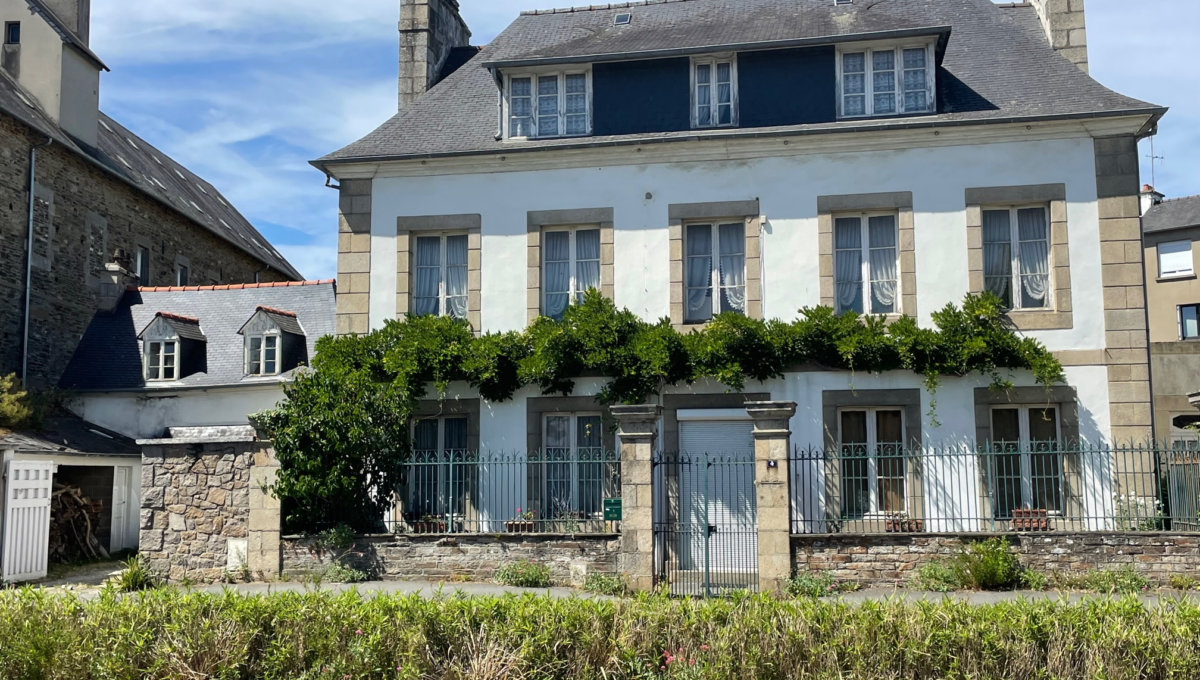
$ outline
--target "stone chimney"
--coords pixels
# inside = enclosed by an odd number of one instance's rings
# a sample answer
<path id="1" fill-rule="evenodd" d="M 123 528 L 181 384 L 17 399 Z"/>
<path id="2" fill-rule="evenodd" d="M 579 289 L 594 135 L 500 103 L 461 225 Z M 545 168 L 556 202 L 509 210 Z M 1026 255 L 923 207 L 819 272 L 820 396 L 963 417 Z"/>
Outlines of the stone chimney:
<path id="1" fill-rule="evenodd" d="M 460 14 L 458 0 L 400 0 L 400 23 L 399 88 L 398 109 L 403 110 L 434 85 L 453 48 L 469 46 L 471 33 Z"/>
<path id="2" fill-rule="evenodd" d="M 80 40 L 84 45 L 89 45 L 90 35 L 90 0 L 43 0 L 46 5 Z"/>
<path id="3" fill-rule="evenodd" d="M 1052 47 L 1084 72 L 1088 73 L 1088 57 L 1087 53 L 1084 4 L 1086 0 L 1029 0 L 1039 17 Z"/>
<path id="4" fill-rule="evenodd" d="M 130 271 L 131 263 L 130 259 L 123 249 L 118 249 L 114 254 L 114 260 L 105 265 L 105 270 L 100 275 L 100 287 L 96 297 L 96 307 L 98 311 L 109 312 L 114 310 L 125 294 L 129 286 L 136 286 L 138 282 L 137 275 Z"/>
<path id="5" fill-rule="evenodd" d="M 1154 187 L 1148 184 L 1144 184 L 1140 193 L 1140 198 L 1141 214 L 1144 215 L 1150 208 L 1163 202 L 1165 195 L 1154 189 Z"/>

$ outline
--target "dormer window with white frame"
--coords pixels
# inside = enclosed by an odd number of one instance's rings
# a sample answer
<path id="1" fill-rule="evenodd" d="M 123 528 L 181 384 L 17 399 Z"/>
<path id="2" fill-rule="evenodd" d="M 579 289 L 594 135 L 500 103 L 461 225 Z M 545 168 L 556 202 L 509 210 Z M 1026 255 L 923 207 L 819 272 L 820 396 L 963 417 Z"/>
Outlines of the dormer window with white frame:
<path id="1" fill-rule="evenodd" d="M 247 336 L 245 343 L 245 375 L 250 376 L 264 376 L 275 375 L 279 373 L 278 351 L 280 338 L 277 332 L 268 332 L 261 334 Z"/>
<path id="2" fill-rule="evenodd" d="M 907 44 L 853 45 L 840 48 L 837 61 L 838 97 L 838 113 L 840 118 L 849 118 L 927 113 L 932 113 L 936 110 L 934 42 L 921 44 Z"/>
<path id="3" fill-rule="evenodd" d="M 174 340 L 153 340 L 146 341 L 145 366 L 145 377 L 147 381 L 169 381 L 177 379 L 178 371 L 177 361 L 178 355 L 178 343 Z"/>
<path id="4" fill-rule="evenodd" d="M 511 139 L 535 139 L 589 135 L 592 129 L 591 110 L 591 72 L 587 68 L 558 71 L 539 71 L 506 76 L 505 99 L 505 137 Z"/>
<path id="5" fill-rule="evenodd" d="M 295 313 L 259 305 L 252 316 L 237 332 L 244 337 L 244 375 L 249 378 L 277 376 L 287 372 L 306 361 L 307 355 L 306 335 Z"/>
<path id="6" fill-rule="evenodd" d="M 732 127 L 738 124 L 736 56 L 731 55 L 720 57 L 701 57 L 692 59 L 691 115 L 693 128 Z"/>
<path id="7" fill-rule="evenodd" d="M 192 374 L 206 371 L 206 337 L 200 327 L 199 319 L 166 312 L 158 312 L 153 319 L 139 335 L 143 348 L 143 377 L 146 382 L 163 382 L 180 380 Z"/>

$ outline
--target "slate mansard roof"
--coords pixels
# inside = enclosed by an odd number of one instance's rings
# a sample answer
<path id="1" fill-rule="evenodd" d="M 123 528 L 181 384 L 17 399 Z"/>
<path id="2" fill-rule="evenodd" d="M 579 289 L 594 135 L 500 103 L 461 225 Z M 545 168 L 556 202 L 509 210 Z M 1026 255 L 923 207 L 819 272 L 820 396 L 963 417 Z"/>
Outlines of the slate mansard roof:
<path id="1" fill-rule="evenodd" d="M 651 0 L 568 10 L 525 12 L 476 56 L 408 107 L 365 137 L 313 163 L 322 170 L 338 162 L 503 152 L 653 141 L 795 132 L 816 132 L 1100 116 L 1133 113 L 1162 114 L 1164 109 L 1108 90 L 1052 49 L 1032 6 L 1004 7 L 987 0 L 863 0 L 840 6 L 829 0 Z M 938 77 L 939 113 L 923 116 L 844 121 L 770 128 L 745 128 L 514 141 L 498 141 L 498 86 L 490 68 L 551 63 L 580 63 L 673 56 L 709 52 L 823 44 L 904 35 L 949 33 Z M 613 25 L 617 13 L 631 13 L 629 25 Z"/>
<path id="2" fill-rule="evenodd" d="M 93 318 L 61 380 L 60 387 L 81 391 L 148 390 L 271 383 L 286 379 L 290 372 L 280 376 L 248 377 L 244 375 L 244 336 L 238 332 L 263 306 L 275 313 L 282 311 L 292 313 L 285 332 L 303 331 L 309 362 L 315 354 L 315 341 L 334 332 L 335 285 L 332 280 L 282 283 L 187 287 L 149 287 L 130 289 L 114 311 L 97 313 Z M 178 381 L 153 382 L 149 389 L 143 379 L 142 344 L 137 337 L 160 314 L 167 318 L 198 319 L 206 352 L 207 372 L 189 375 Z"/>
<path id="3" fill-rule="evenodd" d="M 290 278 L 298 280 L 304 278 L 216 188 L 103 113 L 99 114 L 97 146 L 93 147 L 69 134 L 50 119 L 36 104 L 36 100 L 7 73 L 0 69 L 0 111 L 10 116 L 112 174 L 125 183 L 172 209 L 218 237 Z"/>
<path id="4" fill-rule="evenodd" d="M 1183 228 L 1200 226 L 1200 194 L 1171 200 L 1166 200 L 1148 209 L 1142 218 L 1143 232 L 1149 233 L 1166 231 Z"/>

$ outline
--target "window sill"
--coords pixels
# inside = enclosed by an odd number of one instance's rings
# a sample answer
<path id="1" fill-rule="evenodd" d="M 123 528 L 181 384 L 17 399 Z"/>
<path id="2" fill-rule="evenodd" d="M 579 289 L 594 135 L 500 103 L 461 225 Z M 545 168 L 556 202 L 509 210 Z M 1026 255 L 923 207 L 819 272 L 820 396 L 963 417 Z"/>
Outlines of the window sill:
<path id="1" fill-rule="evenodd" d="M 579 139 L 594 136 L 591 132 L 581 134 L 573 135 L 538 136 L 536 137 L 507 137 L 502 140 L 506 143 L 511 142 L 521 142 L 542 141 L 566 139 Z"/>
<path id="2" fill-rule="evenodd" d="M 1163 276 L 1159 276 L 1156 280 L 1156 282 L 1161 283 L 1174 281 L 1195 280 L 1198 276 L 1194 273 L 1190 273 L 1188 274 L 1182 274 Z"/>
<path id="3" fill-rule="evenodd" d="M 1073 316 L 1071 311 L 1062 311 L 1051 309 L 1011 309 L 1004 312 L 1018 330 L 1060 330 L 1073 328 Z"/>

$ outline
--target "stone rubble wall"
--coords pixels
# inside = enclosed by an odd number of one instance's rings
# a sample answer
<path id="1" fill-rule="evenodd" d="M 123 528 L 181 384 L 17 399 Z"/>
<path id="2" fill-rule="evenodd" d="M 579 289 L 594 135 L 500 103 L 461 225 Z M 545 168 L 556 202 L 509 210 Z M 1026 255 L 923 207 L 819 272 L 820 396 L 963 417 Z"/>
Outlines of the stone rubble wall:
<path id="1" fill-rule="evenodd" d="M 618 534 L 589 535 L 535 534 L 481 534 L 439 535 L 404 534 L 360 537 L 351 548 L 337 551 L 318 551 L 312 539 L 296 537 L 283 538 L 282 577 L 286 580 L 301 580 L 321 575 L 338 557 L 343 565 L 367 572 L 371 577 L 386 580 L 446 581 L 457 580 L 490 581 L 499 567 L 511 562 L 530 561 L 550 566 L 552 580 L 557 584 L 581 586 L 589 573 L 617 573 Z"/>
<path id="2" fill-rule="evenodd" d="M 1023 566 L 1042 572 L 1082 573 L 1094 569 L 1111 569 L 1130 566 L 1156 583 L 1165 583 L 1172 574 L 1196 574 L 1200 569 L 1200 535 L 1167 533 L 1024 533 L 1020 534 L 998 534 L 1009 539 Z M 822 571 L 840 579 L 851 580 L 866 584 L 889 585 L 906 580 L 923 564 L 956 555 L 964 543 L 987 539 L 991 535 L 886 534 L 882 535 L 792 535 L 792 564 L 796 571 Z"/>

